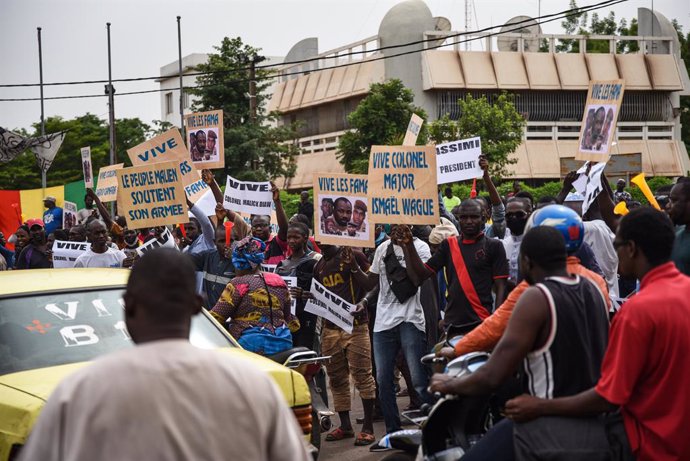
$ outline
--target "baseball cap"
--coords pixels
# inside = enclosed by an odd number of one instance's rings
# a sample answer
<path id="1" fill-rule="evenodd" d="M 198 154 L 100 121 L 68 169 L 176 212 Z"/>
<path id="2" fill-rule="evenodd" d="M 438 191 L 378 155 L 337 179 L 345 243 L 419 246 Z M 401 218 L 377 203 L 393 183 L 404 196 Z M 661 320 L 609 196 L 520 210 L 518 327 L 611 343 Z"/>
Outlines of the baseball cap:
<path id="1" fill-rule="evenodd" d="M 55 202 L 57 201 L 55 197 L 53 196 L 46 196 L 44 199 L 44 201 L 50 201 Z"/>
<path id="2" fill-rule="evenodd" d="M 43 220 L 38 218 L 33 218 L 35 219 L 30 219 L 26 221 L 26 225 L 30 228 L 37 225 L 43 228 L 45 227 Z"/>

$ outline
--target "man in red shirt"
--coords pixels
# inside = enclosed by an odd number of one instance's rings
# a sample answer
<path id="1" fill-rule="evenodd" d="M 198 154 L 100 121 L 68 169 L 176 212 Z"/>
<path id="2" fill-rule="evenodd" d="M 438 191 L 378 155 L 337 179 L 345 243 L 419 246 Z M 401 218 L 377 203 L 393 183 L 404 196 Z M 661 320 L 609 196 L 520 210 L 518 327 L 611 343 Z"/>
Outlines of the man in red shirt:
<path id="1" fill-rule="evenodd" d="M 609 344 L 602 365 L 601 377 L 595 387 L 571 397 L 543 400 L 524 395 L 508 402 L 504 413 L 519 423 L 543 416 L 581 416 L 598 414 L 620 407 L 626 434 L 629 447 L 636 460 L 690 460 L 690 439 L 685 419 L 690 415 L 690 395 L 687 391 L 690 375 L 690 278 L 680 273 L 670 260 L 674 237 L 673 225 L 664 214 L 650 208 L 640 208 L 632 211 L 621 220 L 614 243 L 619 259 L 619 273 L 641 279 L 641 289 L 617 313 L 611 326 Z M 518 456 L 538 457 L 541 452 L 557 453 L 561 451 L 570 455 L 581 447 L 597 448 L 606 456 L 610 448 L 606 437 L 601 435 L 605 431 L 602 419 L 541 418 L 528 423 L 515 425 L 515 445 Z"/>

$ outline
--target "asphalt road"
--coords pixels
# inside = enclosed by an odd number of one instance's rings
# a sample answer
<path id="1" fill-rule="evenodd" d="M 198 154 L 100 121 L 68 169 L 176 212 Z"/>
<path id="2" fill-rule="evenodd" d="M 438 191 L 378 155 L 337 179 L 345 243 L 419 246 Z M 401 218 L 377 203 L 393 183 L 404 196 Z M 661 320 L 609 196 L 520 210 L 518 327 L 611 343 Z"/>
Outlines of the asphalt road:
<path id="1" fill-rule="evenodd" d="M 369 446 L 359 447 L 354 445 L 354 438 L 346 439 L 334 442 L 326 442 L 325 439 L 326 434 L 322 434 L 319 461 L 337 460 L 341 461 L 376 461 L 393 452 L 390 451 L 373 453 L 369 451 Z M 358 394 L 356 392 L 352 402 L 351 420 L 356 434 L 360 431 L 361 425 L 355 424 L 355 419 L 363 416 L 362 404 Z M 374 422 L 374 428 L 375 436 L 377 441 L 381 436 L 385 434 L 385 426 L 383 422 Z M 397 401 L 400 412 L 409 404 L 409 397 L 401 397 L 397 399 Z M 339 424 L 339 419 L 337 413 L 332 419 L 334 430 Z M 332 398 L 329 393 L 330 404 L 332 402 Z"/>

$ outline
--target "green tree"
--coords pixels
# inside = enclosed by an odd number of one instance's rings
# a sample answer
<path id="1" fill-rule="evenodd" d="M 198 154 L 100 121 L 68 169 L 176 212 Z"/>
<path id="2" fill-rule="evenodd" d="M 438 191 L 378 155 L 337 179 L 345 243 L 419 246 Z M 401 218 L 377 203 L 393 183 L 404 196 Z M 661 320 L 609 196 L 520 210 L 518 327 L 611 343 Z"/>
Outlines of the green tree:
<path id="1" fill-rule="evenodd" d="M 506 165 L 517 163 L 515 159 L 510 159 L 509 155 L 516 150 L 522 141 L 523 130 L 525 121 L 514 105 L 514 95 L 503 92 L 491 104 L 484 95 L 476 99 L 469 93 L 466 99 L 458 101 L 462 114 L 456 123 L 446 116 L 432 123 L 430 128 L 431 140 L 438 144 L 439 143 L 479 136 L 482 144 L 482 152 L 490 162 L 490 171 L 492 175 L 503 177 L 507 175 Z"/>
<path id="2" fill-rule="evenodd" d="M 370 149 L 372 145 L 397 145 L 401 144 L 412 114 L 414 113 L 426 120 L 428 114 L 421 108 L 413 105 L 414 95 L 412 91 L 404 86 L 398 78 L 386 82 L 372 84 L 368 94 L 348 117 L 348 121 L 352 129 L 347 132 L 340 138 L 339 145 L 338 157 L 348 173 L 368 173 Z M 427 144 L 427 124 L 424 122 L 417 139 L 417 144 Z"/>
<path id="3" fill-rule="evenodd" d="M 197 87 L 185 89 L 191 94 L 197 96 L 193 109 L 197 111 L 223 110 L 226 173 L 243 180 L 262 180 L 293 176 L 296 168 L 292 157 L 300 152 L 294 141 L 298 136 L 295 125 L 274 127 L 270 123 L 278 121 L 279 113 L 266 113 L 264 91 L 268 85 L 269 72 L 263 69 L 256 69 L 257 91 L 257 110 L 256 119 L 252 121 L 248 91 L 249 83 L 249 65 L 252 61 L 259 62 L 264 59 L 259 54 L 260 50 L 243 43 L 241 39 L 225 37 L 220 46 L 215 47 L 216 53 L 210 54 L 207 62 L 198 66 L 195 70 L 205 73 L 197 78 Z"/>
<path id="4" fill-rule="evenodd" d="M 567 15 L 561 23 L 562 28 L 566 34 L 571 35 L 579 34 L 586 25 L 587 21 L 587 13 L 582 11 L 578 8 L 575 0 L 570 0 L 569 9 L 574 11 Z M 557 52 L 570 52 L 575 53 L 579 52 L 579 41 L 572 39 L 561 39 L 555 47 Z"/>
<path id="5" fill-rule="evenodd" d="M 45 124 L 47 133 L 67 131 L 63 142 L 47 174 L 47 186 L 55 186 L 83 179 L 83 174 L 80 153 L 80 148 L 90 146 L 94 175 L 102 167 L 109 164 L 109 132 L 107 123 L 93 114 L 88 113 L 82 116 L 67 120 L 57 116 L 47 118 Z M 41 187 L 41 175 L 32 152 L 28 151 L 20 154 L 17 158 L 0 168 L 0 183 L 7 189 L 29 189 Z M 119 161 L 131 166 L 126 150 L 144 141 L 151 127 L 137 118 L 133 119 L 116 119 L 116 150 Z M 41 127 L 37 122 L 32 133 L 21 133 L 28 136 L 39 136 Z"/>

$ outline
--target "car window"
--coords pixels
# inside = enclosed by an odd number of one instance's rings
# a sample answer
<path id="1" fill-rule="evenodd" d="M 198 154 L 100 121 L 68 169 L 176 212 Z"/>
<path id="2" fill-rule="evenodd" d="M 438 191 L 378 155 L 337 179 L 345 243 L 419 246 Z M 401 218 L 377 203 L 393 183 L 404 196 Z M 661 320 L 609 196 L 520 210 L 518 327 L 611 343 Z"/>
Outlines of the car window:
<path id="1" fill-rule="evenodd" d="M 122 289 L 108 289 L 87 291 L 51 293 L 13 298 L 0 299 L 0 374 L 91 360 L 97 357 L 133 345 L 124 324 Z M 190 341 L 196 346 L 202 348 L 234 347 L 233 343 L 204 314 L 193 317 Z"/>

